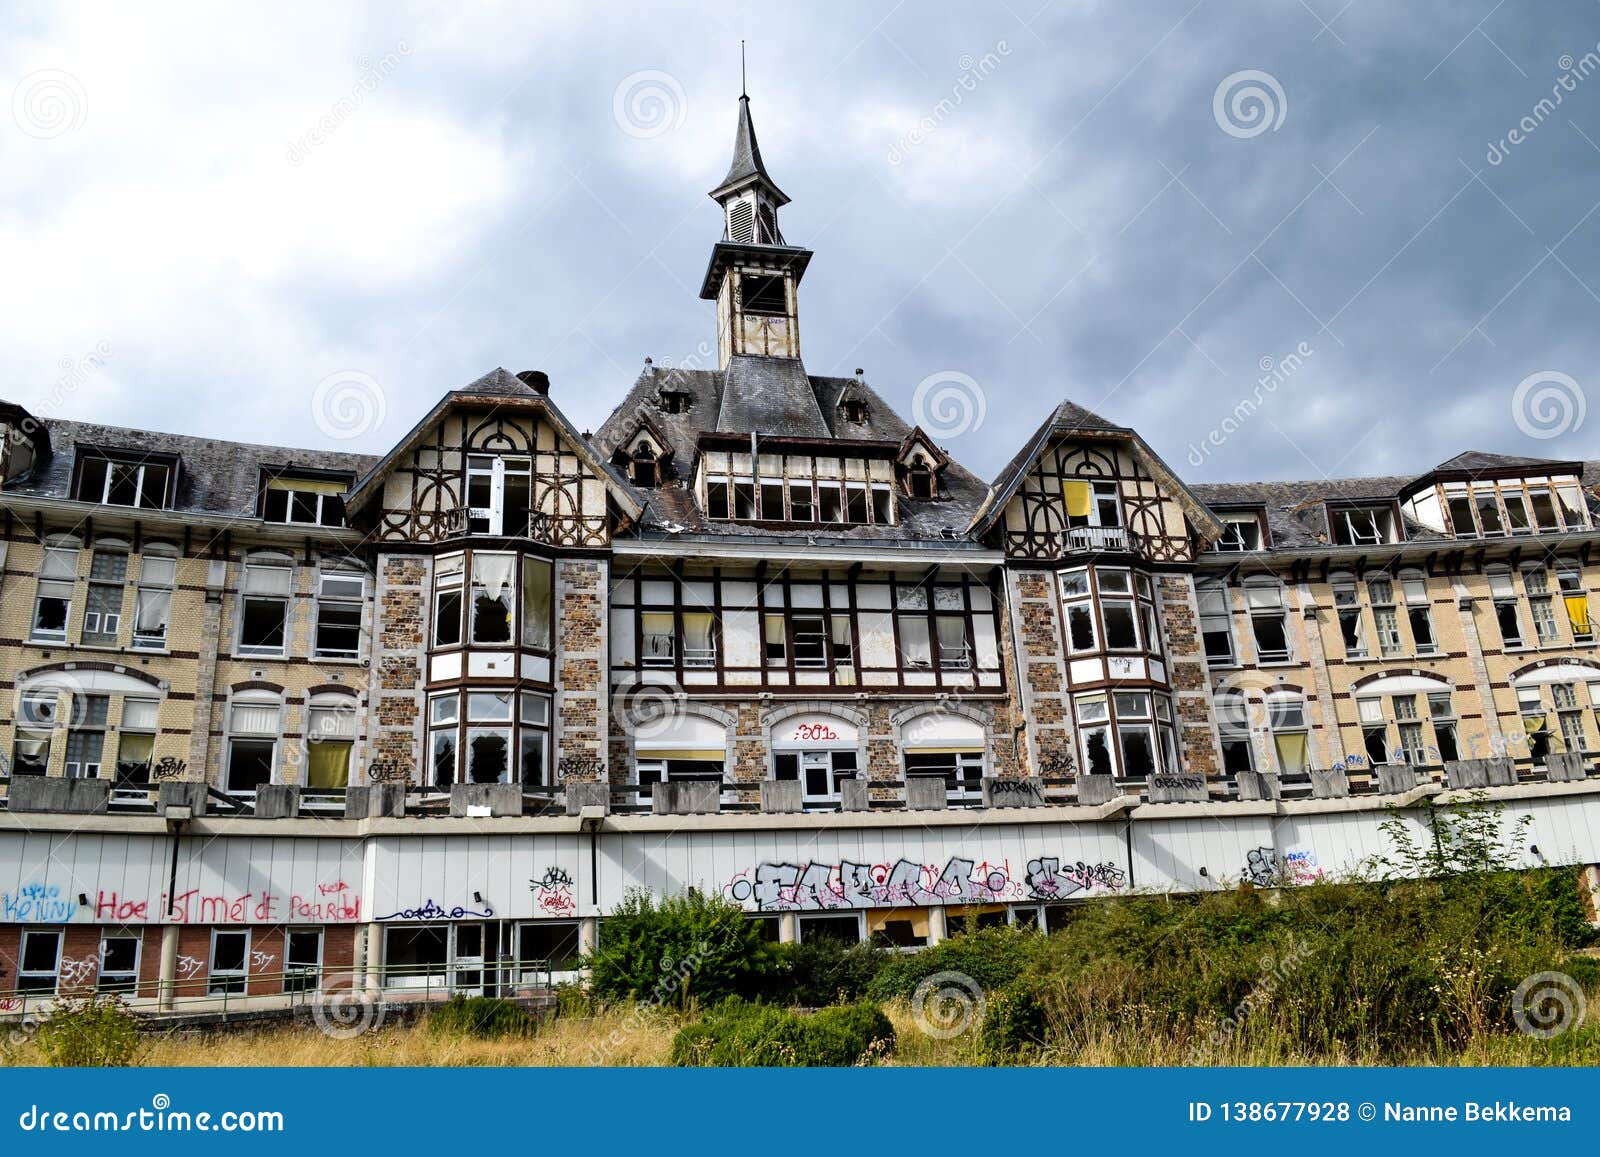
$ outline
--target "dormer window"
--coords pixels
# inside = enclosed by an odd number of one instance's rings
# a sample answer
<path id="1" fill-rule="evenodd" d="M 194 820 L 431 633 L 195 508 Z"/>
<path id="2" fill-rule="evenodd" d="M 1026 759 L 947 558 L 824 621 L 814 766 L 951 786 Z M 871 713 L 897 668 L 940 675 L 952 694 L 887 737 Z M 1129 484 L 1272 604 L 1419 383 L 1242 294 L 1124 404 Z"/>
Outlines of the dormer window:
<path id="1" fill-rule="evenodd" d="M 80 450 L 74 496 L 79 501 L 110 505 L 163 509 L 169 507 L 176 460 L 168 456 L 147 456 L 133 452 L 125 453 Z"/>
<path id="2" fill-rule="evenodd" d="M 265 477 L 262 493 L 262 519 L 267 522 L 342 527 L 346 525 L 343 496 L 350 480 L 312 477 L 297 477 L 291 474 L 276 474 Z"/>
<path id="3" fill-rule="evenodd" d="M 653 448 L 647 441 L 641 441 L 635 447 L 630 458 L 630 479 L 634 485 L 648 487 L 659 486 L 659 463 Z"/>
<path id="4" fill-rule="evenodd" d="M 1254 552 L 1262 549 L 1263 539 L 1260 519 L 1256 514 L 1247 512 L 1232 512 L 1219 515 L 1223 525 L 1223 534 L 1216 542 L 1213 549 L 1220 552 Z"/>
<path id="5" fill-rule="evenodd" d="M 1393 509 L 1387 506 L 1333 508 L 1329 512 L 1329 524 L 1332 541 L 1339 545 L 1377 545 L 1396 541 Z"/>
<path id="6" fill-rule="evenodd" d="M 660 409 L 667 414 L 680 414 L 689 412 L 692 402 L 692 395 L 682 390 L 663 389 L 659 391 Z"/>
<path id="7" fill-rule="evenodd" d="M 868 413 L 868 407 L 865 401 L 853 398 L 847 398 L 842 404 L 845 420 L 854 424 L 863 424 L 867 421 Z"/>
<path id="8" fill-rule="evenodd" d="M 932 500 L 936 495 L 936 480 L 934 472 L 923 456 L 919 454 L 913 460 L 906 473 L 906 483 L 908 496 L 915 499 Z"/>

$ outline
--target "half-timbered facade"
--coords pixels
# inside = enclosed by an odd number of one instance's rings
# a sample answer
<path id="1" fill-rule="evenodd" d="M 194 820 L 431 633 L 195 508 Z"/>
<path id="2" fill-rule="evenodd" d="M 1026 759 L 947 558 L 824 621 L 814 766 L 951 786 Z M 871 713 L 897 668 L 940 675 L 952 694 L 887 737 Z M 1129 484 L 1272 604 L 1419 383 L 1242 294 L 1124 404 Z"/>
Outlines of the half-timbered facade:
<path id="1" fill-rule="evenodd" d="M 296 994 L 341 969 L 371 989 L 516 989 L 530 961 L 568 962 L 629 887 L 715 889 L 784 936 L 839 935 L 913 947 L 971 920 L 1050 924 L 1060 902 L 1129 887 L 1183 889 L 1355 869 L 1380 843 L 1386 809 L 1466 786 L 1535 802 L 1544 858 L 1593 863 L 1600 830 L 1600 653 L 1592 620 L 1599 465 L 1468 452 L 1417 476 L 1234 485 L 1187 485 L 1133 429 L 1063 401 L 994 480 L 978 479 L 856 374 L 814 376 L 803 363 L 800 284 L 813 255 L 780 232 L 784 195 L 766 171 L 742 97 L 732 167 L 712 195 L 723 215 L 700 293 L 714 312 L 716 367 L 645 366 L 597 431 L 574 429 L 544 373 L 495 370 L 451 390 L 382 458 L 214 441 L 54 419 L 0 404 L 0 785 L 0 996 L 109 985 L 155 1001 Z"/>

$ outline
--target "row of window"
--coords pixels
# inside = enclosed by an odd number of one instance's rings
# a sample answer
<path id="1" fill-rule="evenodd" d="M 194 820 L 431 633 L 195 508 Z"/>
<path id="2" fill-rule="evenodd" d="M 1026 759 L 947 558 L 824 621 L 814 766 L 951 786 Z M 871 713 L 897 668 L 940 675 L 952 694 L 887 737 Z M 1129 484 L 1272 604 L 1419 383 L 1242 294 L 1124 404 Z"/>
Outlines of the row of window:
<path id="1" fill-rule="evenodd" d="M 1334 613 L 1346 660 L 1437 655 L 1441 650 L 1435 628 L 1427 580 L 1420 572 L 1401 572 L 1397 577 L 1384 573 L 1359 581 L 1351 574 L 1330 579 Z M 1595 636 L 1581 574 L 1576 565 L 1562 564 L 1551 570 L 1541 566 L 1491 569 L 1487 575 L 1491 605 L 1503 649 L 1593 643 Z M 1288 663 L 1294 658 L 1283 590 L 1275 581 L 1245 582 L 1244 587 L 1245 616 L 1257 663 Z M 1197 599 L 1206 657 L 1211 666 L 1234 666 L 1242 662 L 1235 645 L 1234 617 L 1228 586 L 1216 581 L 1197 583 Z"/>
<path id="2" fill-rule="evenodd" d="M 1058 581 L 1065 614 L 1068 654 L 1107 651 L 1135 651 L 1159 655 L 1162 651 L 1162 638 L 1151 580 L 1148 576 L 1122 569 L 1095 567 L 1060 572 Z"/>
<path id="3" fill-rule="evenodd" d="M 73 778 L 114 778 L 119 783 L 134 785 L 149 784 L 159 705 L 157 699 L 123 698 L 120 716 L 114 728 L 110 725 L 111 697 L 103 694 L 74 695 L 66 720 L 60 717 L 58 695 L 53 691 L 29 691 L 21 696 L 12 756 L 12 774 L 47 774 L 57 732 L 65 730 L 64 774 Z"/>
<path id="4" fill-rule="evenodd" d="M 716 520 L 766 521 L 832 525 L 892 525 L 896 522 L 893 489 L 888 483 L 850 482 L 762 478 L 754 479 L 720 475 L 708 477 L 705 484 L 707 517 Z"/>
<path id="5" fill-rule="evenodd" d="M 57 929 L 26 929 L 22 933 L 14 991 L 20 994 L 54 995 L 62 984 L 64 932 Z M 203 989 L 205 995 L 244 994 L 251 972 L 261 973 L 261 968 L 252 969 L 252 932 L 250 928 L 212 930 Z M 138 991 L 144 937 L 135 930 L 102 932 L 92 987 L 98 992 L 132 994 Z M 283 963 L 276 976 L 284 993 L 314 992 L 320 985 L 323 951 L 323 930 L 319 927 L 287 929 L 283 935 Z M 68 981 L 68 986 L 74 989 L 88 986 Z M 198 991 L 185 990 L 185 995 L 198 995 Z"/>
<path id="6" fill-rule="evenodd" d="M 141 454 L 134 451 L 80 449 L 76 462 L 72 498 L 95 504 L 164 510 L 173 506 L 180 463 L 175 456 Z M 353 478 L 348 475 L 303 475 L 263 471 L 259 492 L 258 514 L 265 522 L 340 527 L 346 524 L 342 497 Z"/>
<path id="7" fill-rule="evenodd" d="M 1441 489 L 1450 532 L 1458 537 L 1491 537 L 1579 530 L 1587 527 L 1589 519 L 1577 481 L 1555 484 L 1526 484 L 1520 480 L 1490 481 L 1444 485 Z"/>
<path id="8" fill-rule="evenodd" d="M 144 545 L 135 564 L 127 543 L 100 539 L 92 550 L 87 578 L 79 582 L 81 545 L 73 535 L 56 535 L 48 539 L 43 553 L 28 640 L 37 643 L 68 643 L 75 599 L 84 599 L 78 644 L 159 651 L 167 648 L 178 559 L 177 548 L 157 543 Z M 285 555 L 262 553 L 248 556 L 241 571 L 234 654 L 255 657 L 283 657 L 286 653 L 288 620 L 294 585 L 294 562 Z M 366 586 L 364 572 L 327 561 L 316 571 L 311 654 L 318 659 L 356 659 L 362 654 L 362 620 Z M 131 594 L 132 621 L 128 621 Z"/>
<path id="9" fill-rule="evenodd" d="M 444 791 L 456 783 L 519 783 L 528 788 L 550 785 L 550 697 L 546 694 L 508 689 L 476 689 L 430 695 L 428 707 L 428 750 L 429 784 Z"/>

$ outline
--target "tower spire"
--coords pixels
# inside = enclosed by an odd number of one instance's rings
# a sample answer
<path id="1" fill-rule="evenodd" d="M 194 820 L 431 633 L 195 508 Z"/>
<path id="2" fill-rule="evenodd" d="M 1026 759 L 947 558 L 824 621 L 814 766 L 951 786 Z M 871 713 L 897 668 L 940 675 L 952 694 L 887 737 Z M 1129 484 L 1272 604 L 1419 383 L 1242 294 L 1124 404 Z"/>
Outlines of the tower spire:
<path id="1" fill-rule="evenodd" d="M 746 69 L 745 54 L 745 41 L 741 38 L 741 99 L 748 100 L 747 93 Z"/>

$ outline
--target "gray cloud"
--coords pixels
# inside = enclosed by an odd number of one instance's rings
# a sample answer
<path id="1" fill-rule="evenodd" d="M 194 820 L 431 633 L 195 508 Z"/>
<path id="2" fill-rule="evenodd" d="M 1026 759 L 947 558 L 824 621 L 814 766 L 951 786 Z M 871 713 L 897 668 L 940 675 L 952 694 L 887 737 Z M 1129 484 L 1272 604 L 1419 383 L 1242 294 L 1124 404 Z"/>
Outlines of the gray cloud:
<path id="1" fill-rule="evenodd" d="M 1593 456 L 1587 425 L 1555 438 L 1533 438 L 1512 422 L 1512 392 L 1528 375 L 1553 369 L 1596 391 L 1600 307 L 1600 75 L 1570 79 L 1600 41 L 1600 14 L 1592 4 L 1148 3 L 1055 4 L 718 11 L 653 4 L 600 22 L 578 5 L 535 13 L 376 5 L 331 17 L 322 6 L 214 14 L 9 14 L 0 25 L 0 79 L 13 102 L 0 131 L 3 394 L 62 416 L 304 445 L 384 449 L 441 393 L 498 364 L 547 369 L 561 404 L 582 428 L 598 425 L 642 363 L 691 359 L 713 338 L 711 307 L 695 296 L 719 219 L 705 193 L 726 168 L 738 88 L 737 40 L 750 39 L 750 85 L 765 158 L 788 194 L 785 234 L 817 251 L 802 293 L 802 346 L 812 373 L 866 372 L 871 383 L 905 409 L 919 380 L 947 369 L 971 375 L 988 394 L 985 425 L 949 444 L 977 472 L 991 475 L 1062 396 L 1139 428 L 1185 477 L 1212 480 L 1418 471 L 1467 447 L 1552 456 Z M 348 369 L 372 375 L 386 393 L 386 422 L 354 442 L 330 439 L 309 420 L 316 383 Z M 1254 136 L 1225 133 L 1212 114 L 1218 82 L 1245 69 L 1270 74 L 1285 95 L 1282 124 Z M 1303 343 L 1312 352 L 1218 445 L 1204 446 L 1264 371 Z M 663 101 L 618 124 L 617 86 L 639 75 Z"/>

